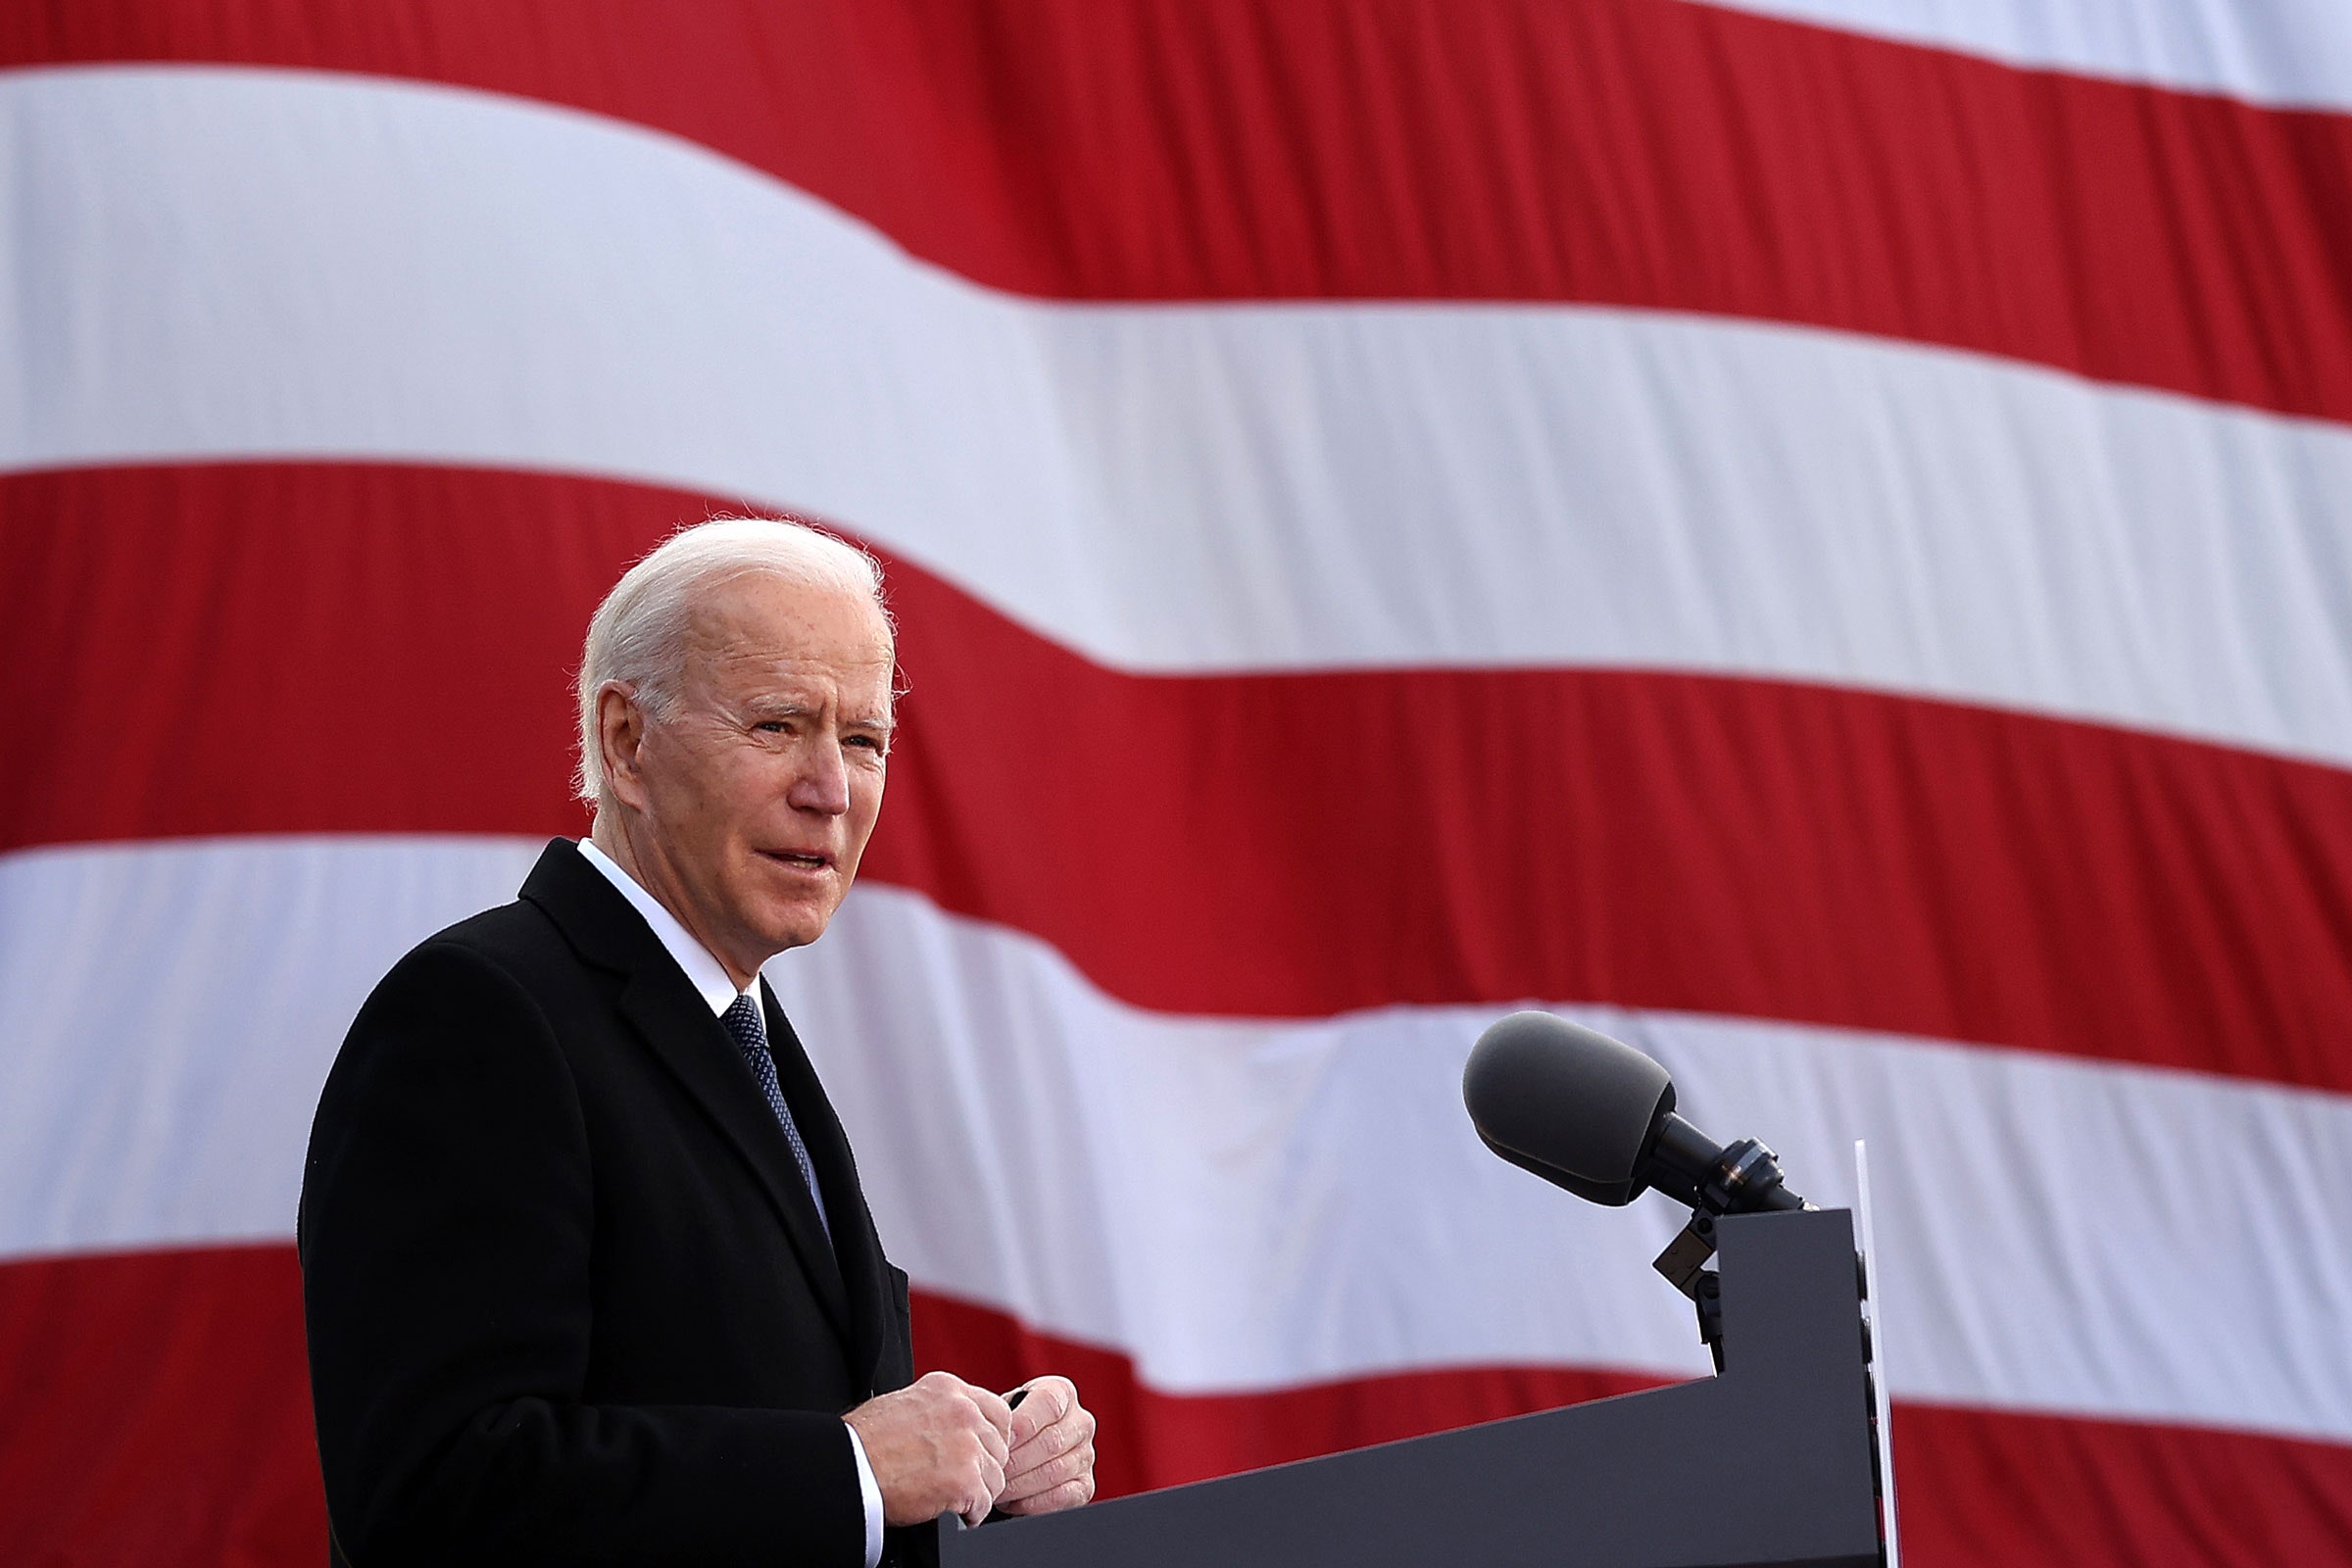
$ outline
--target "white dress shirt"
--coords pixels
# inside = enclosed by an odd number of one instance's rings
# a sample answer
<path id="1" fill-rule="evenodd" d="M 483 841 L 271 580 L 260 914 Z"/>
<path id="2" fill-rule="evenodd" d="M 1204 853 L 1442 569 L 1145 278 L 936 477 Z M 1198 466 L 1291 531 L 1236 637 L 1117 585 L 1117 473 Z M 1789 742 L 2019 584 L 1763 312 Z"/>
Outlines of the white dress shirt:
<path id="1" fill-rule="evenodd" d="M 752 988 L 739 992 L 719 961 L 689 933 L 682 923 L 628 873 L 587 839 L 577 845 L 585 858 L 628 900 L 716 1016 L 723 1015 L 741 995 L 752 995 L 757 1005 L 757 977 Z M 865 1568 L 877 1568 L 883 1547 L 883 1500 L 859 1435 L 845 1422 L 859 1483 L 865 1523 Z"/>

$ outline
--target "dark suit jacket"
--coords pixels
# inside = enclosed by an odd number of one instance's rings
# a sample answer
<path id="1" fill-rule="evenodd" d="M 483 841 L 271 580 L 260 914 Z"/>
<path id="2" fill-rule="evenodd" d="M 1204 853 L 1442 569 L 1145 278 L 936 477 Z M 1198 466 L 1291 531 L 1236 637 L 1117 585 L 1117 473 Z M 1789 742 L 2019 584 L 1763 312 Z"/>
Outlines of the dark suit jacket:
<path id="1" fill-rule="evenodd" d="M 782 1133 L 729 1036 L 640 916 L 568 841 L 555 841 L 529 876 L 518 901 L 445 930 L 401 959 L 362 1008 L 328 1079 L 312 1133 L 299 1232 L 315 1414 L 337 1557 L 366 1568 L 470 1563 L 862 1564 L 864 1513 L 842 1411 L 912 1378 L 906 1276 L 885 1262 L 842 1130 L 791 1027 L 761 986 L 776 1067 L 828 1200 L 831 1247 Z M 935 1562 L 936 1533 L 930 1525 L 888 1533 L 887 1560 Z"/>

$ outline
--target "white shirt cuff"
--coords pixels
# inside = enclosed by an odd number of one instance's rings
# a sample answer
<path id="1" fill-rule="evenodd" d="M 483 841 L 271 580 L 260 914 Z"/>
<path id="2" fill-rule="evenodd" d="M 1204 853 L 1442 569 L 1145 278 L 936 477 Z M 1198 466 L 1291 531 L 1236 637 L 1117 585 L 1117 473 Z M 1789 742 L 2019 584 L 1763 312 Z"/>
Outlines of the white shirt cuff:
<path id="1" fill-rule="evenodd" d="M 882 1496 L 858 1434 L 845 1422 L 845 1429 L 849 1434 L 862 1499 L 865 1529 L 864 1568 L 877 1568 L 883 1549 L 884 1517 Z"/>

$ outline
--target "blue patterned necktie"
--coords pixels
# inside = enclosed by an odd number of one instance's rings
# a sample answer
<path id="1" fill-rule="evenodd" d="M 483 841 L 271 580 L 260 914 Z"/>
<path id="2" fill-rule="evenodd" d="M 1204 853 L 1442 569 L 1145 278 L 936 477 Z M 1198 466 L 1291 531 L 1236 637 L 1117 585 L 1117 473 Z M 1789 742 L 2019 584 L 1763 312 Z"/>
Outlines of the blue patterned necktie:
<path id="1" fill-rule="evenodd" d="M 720 1019 L 744 1055 L 785 1136 L 814 1203 L 821 1224 L 830 1243 L 829 1219 L 808 1152 L 780 1088 L 779 1078 L 766 1038 L 761 1010 L 753 994 L 739 995 Z"/>

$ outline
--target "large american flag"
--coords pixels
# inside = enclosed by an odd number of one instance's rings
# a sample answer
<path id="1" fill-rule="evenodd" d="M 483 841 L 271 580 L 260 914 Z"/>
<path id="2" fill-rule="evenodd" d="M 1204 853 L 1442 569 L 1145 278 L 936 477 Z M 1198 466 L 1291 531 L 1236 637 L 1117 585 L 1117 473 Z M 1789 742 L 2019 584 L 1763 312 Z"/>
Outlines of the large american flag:
<path id="1" fill-rule="evenodd" d="M 1102 1415 L 1102 1480 L 1114 1494 L 1703 1373 L 1688 1306 L 1647 1270 L 1676 1214 L 1588 1209 L 1483 1152 L 1455 1094 L 1468 1043 L 1502 1010 L 1554 1005 L 1657 1054 L 1702 1127 L 1774 1143 L 1799 1191 L 1850 1202 L 1852 1140 L 1871 1141 L 1906 1548 L 1917 1565 L 2191 1565 L 2352 1561 L 2352 8 L 2328 0 L 1025 0 L 96 1 L 0 8 L 0 1559 L 19 1564 L 315 1564 L 324 1547 L 290 1237 L 309 1113 L 359 999 L 408 945 L 512 891 L 547 835 L 573 832 L 566 686 L 588 611 L 624 565 L 681 523 L 745 506 L 827 522 L 886 559 L 910 686 L 883 826 L 832 933 L 769 969 L 851 1129 L 886 1244 L 916 1279 L 918 1359 L 987 1381 L 1067 1369 Z"/>

